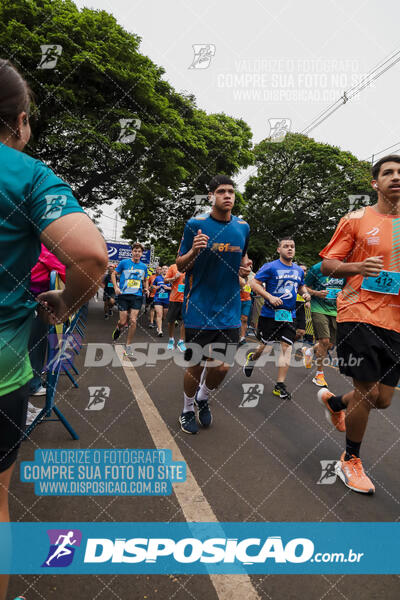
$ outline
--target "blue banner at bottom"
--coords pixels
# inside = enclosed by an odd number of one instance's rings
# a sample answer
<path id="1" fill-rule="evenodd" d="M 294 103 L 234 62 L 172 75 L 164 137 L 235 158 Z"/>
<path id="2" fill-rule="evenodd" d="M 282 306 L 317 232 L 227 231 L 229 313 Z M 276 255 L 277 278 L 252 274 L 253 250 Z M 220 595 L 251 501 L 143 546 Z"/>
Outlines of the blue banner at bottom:
<path id="1" fill-rule="evenodd" d="M 0 523 L 0 573 L 19 574 L 193 574 L 331 574 L 400 574 L 400 523 L 184 523 L 89 523 L 81 522 L 57 523 Z"/>

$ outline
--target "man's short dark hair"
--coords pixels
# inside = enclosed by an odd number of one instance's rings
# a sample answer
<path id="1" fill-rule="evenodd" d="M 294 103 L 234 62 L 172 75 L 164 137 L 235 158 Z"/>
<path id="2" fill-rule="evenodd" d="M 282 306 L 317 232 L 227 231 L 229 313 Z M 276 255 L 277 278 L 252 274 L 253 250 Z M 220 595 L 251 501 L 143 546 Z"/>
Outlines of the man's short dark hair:
<path id="1" fill-rule="evenodd" d="M 294 239 L 292 237 L 288 236 L 284 237 L 283 237 L 278 240 L 278 246 L 280 246 L 283 241 L 293 241 L 294 243 Z"/>
<path id="2" fill-rule="evenodd" d="M 138 242 L 134 242 L 136 243 L 132 244 L 132 250 L 136 248 L 141 248 L 142 252 L 144 251 L 144 248 L 142 244 Z"/>
<path id="3" fill-rule="evenodd" d="M 235 185 L 231 178 L 225 175 L 221 174 L 219 174 L 212 178 L 209 184 L 208 189 L 209 187 L 209 192 L 214 192 L 220 185 L 227 184 L 234 186 Z"/>
<path id="4" fill-rule="evenodd" d="M 387 162 L 393 162 L 400 163 L 400 155 L 399 155 L 391 154 L 393 155 L 389 155 L 385 156 L 375 163 L 372 168 L 372 173 L 373 179 L 377 179 L 380 172 L 380 169 L 383 164 Z"/>

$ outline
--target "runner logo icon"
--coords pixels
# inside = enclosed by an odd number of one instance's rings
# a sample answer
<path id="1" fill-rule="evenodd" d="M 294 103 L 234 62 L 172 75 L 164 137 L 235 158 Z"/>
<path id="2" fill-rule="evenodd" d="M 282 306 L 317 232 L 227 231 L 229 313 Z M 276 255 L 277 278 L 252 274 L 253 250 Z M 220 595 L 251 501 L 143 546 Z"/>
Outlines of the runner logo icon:
<path id="1" fill-rule="evenodd" d="M 216 46 L 213 44 L 193 44 L 194 57 L 189 69 L 207 69 L 209 66 L 213 57 L 214 57 L 216 50 Z"/>
<path id="2" fill-rule="evenodd" d="M 321 468 L 321 474 L 320 478 L 316 484 L 332 484 L 336 482 L 336 478 L 337 476 L 335 470 L 336 460 L 320 460 Z"/>
<path id="3" fill-rule="evenodd" d="M 262 396 L 264 389 L 264 384 L 242 384 L 243 390 L 243 397 L 242 401 L 238 407 L 255 407 L 258 405 L 260 396 Z"/>
<path id="4" fill-rule="evenodd" d="M 44 567 L 52 567 L 56 568 L 69 566 L 73 560 L 76 547 L 80 546 L 82 539 L 82 534 L 80 530 L 56 529 L 47 530 L 50 542 L 50 546 L 48 554 L 45 561 L 41 566 Z"/>
<path id="5" fill-rule="evenodd" d="M 106 399 L 108 399 L 110 395 L 110 388 L 103 386 L 91 386 L 88 388 L 90 397 L 88 404 L 85 410 L 102 410 L 104 407 Z"/>

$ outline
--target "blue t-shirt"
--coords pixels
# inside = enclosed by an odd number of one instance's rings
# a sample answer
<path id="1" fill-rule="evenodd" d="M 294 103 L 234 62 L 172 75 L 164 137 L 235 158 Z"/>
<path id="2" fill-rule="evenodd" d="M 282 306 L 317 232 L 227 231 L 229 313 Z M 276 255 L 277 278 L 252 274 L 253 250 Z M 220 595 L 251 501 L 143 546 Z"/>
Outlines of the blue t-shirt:
<path id="1" fill-rule="evenodd" d="M 162 275 L 158 275 L 153 281 L 153 285 L 158 286 L 162 283 L 164 285 L 157 290 L 154 297 L 154 302 L 159 302 L 167 304 L 169 303 L 169 297 L 171 290 L 171 286 L 167 284 L 164 284 L 164 278 Z"/>
<path id="2" fill-rule="evenodd" d="M 266 299 L 261 311 L 261 316 L 274 318 L 276 309 L 283 309 L 291 312 L 293 320 L 296 315 L 296 300 L 298 288 L 304 284 L 304 271 L 295 263 L 290 266 L 286 265 L 279 259 L 264 264 L 260 269 L 255 276 L 256 279 L 265 284 L 266 291 L 272 295 L 282 299 L 283 303 L 275 309 Z"/>
<path id="3" fill-rule="evenodd" d="M 249 225 L 244 221 L 233 215 L 228 222 L 215 220 L 210 214 L 193 217 L 186 223 L 179 251 L 180 257 L 192 249 L 193 240 L 199 230 L 209 236 L 207 248 L 200 251 L 193 264 L 186 272 L 183 311 L 184 325 L 189 328 L 198 328 L 210 330 L 221 329 L 239 328 L 241 324 L 241 311 L 240 288 L 238 275 L 241 261 L 247 250 L 249 235 Z"/>
<path id="4" fill-rule="evenodd" d="M 115 270 L 120 276 L 119 287 L 121 291 L 121 294 L 127 294 L 141 296 L 143 295 L 143 283 L 147 276 L 147 264 L 140 262 L 136 263 L 131 259 L 125 259 L 120 262 Z"/>
<path id="5" fill-rule="evenodd" d="M 18 151 L 0 143 L 0 335 L 0 396 L 11 392 L 23 386 L 32 376 L 27 350 L 32 318 L 37 304 L 32 293 L 29 291 L 31 270 L 38 260 L 41 248 L 40 235 L 46 227 L 59 218 L 70 213 L 84 212 L 74 197 L 71 188 L 43 163 L 22 152 Z"/>

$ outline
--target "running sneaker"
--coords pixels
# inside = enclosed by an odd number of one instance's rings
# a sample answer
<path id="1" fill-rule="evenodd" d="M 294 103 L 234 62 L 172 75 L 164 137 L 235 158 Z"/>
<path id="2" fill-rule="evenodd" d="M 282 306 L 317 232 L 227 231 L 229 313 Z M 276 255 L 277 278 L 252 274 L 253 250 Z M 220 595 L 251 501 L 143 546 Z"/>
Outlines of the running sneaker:
<path id="1" fill-rule="evenodd" d="M 115 341 L 119 338 L 121 334 L 121 330 L 117 327 L 116 327 L 112 334 L 112 338 L 114 342 Z"/>
<path id="2" fill-rule="evenodd" d="M 278 396 L 282 399 L 291 400 L 291 395 L 286 388 L 286 386 L 284 382 L 277 382 L 272 392 L 274 395 Z"/>
<path id="3" fill-rule="evenodd" d="M 179 418 L 179 421 L 182 431 L 189 434 L 196 434 L 198 431 L 198 424 L 197 424 L 194 411 L 190 411 L 188 412 L 182 412 Z"/>
<path id="4" fill-rule="evenodd" d="M 169 350 L 173 350 L 174 348 L 174 338 L 169 338 L 168 344 L 167 345 L 167 349 Z"/>
<path id="5" fill-rule="evenodd" d="M 26 422 L 26 426 L 27 426 L 31 425 L 42 411 L 42 409 L 36 407 L 29 402 L 28 403 L 27 413 Z"/>
<path id="6" fill-rule="evenodd" d="M 109 316 L 109 314 L 105 314 L 104 317 L 105 320 L 108 320 Z"/>
<path id="7" fill-rule="evenodd" d="M 42 384 L 35 392 L 28 394 L 31 396 L 42 396 L 46 395 L 47 389 Z"/>
<path id="8" fill-rule="evenodd" d="M 252 362 L 252 357 L 254 356 L 254 352 L 251 352 L 247 355 L 245 364 L 243 367 L 243 372 L 245 376 L 250 377 L 252 374 L 255 364 L 253 360 Z"/>
<path id="9" fill-rule="evenodd" d="M 310 352 L 311 349 L 306 346 L 305 345 L 302 349 L 302 351 L 304 363 L 305 368 L 310 368 L 312 367 L 313 359 L 312 351 Z"/>
<path id="10" fill-rule="evenodd" d="M 238 344 L 238 348 L 239 347 L 243 346 L 246 342 L 246 341 L 245 337 L 242 337 L 239 342 Z"/>
<path id="11" fill-rule="evenodd" d="M 312 380 L 312 382 L 316 385 L 320 387 L 327 387 L 327 383 L 323 373 L 318 373 Z"/>
<path id="12" fill-rule="evenodd" d="M 127 344 L 125 347 L 124 353 L 123 353 L 125 357 L 130 358 L 137 358 L 132 347 L 130 347 L 132 346 Z"/>
<path id="13" fill-rule="evenodd" d="M 338 431 L 342 432 L 346 432 L 345 419 L 345 410 L 336 411 L 338 412 L 333 411 L 328 402 L 328 399 L 335 395 L 327 389 L 320 389 L 317 395 L 319 403 L 325 408 L 325 416 L 327 421 L 335 427 Z"/>
<path id="14" fill-rule="evenodd" d="M 361 459 L 353 455 L 350 460 L 344 461 L 345 453 L 343 453 L 340 459 L 335 466 L 335 471 L 338 477 L 343 481 L 346 486 L 354 491 L 367 494 L 372 494 L 375 492 L 375 488 L 372 482 L 365 473 L 362 464 Z"/>
<path id="15" fill-rule="evenodd" d="M 177 345 L 178 349 L 182 352 L 185 352 L 187 348 L 183 340 L 179 340 L 177 343 Z"/>
<path id="16" fill-rule="evenodd" d="M 211 425 L 212 421 L 212 415 L 209 407 L 208 400 L 201 401 L 197 400 L 197 392 L 194 403 L 198 410 L 198 420 L 201 425 L 205 428 L 207 428 Z"/>
<path id="17" fill-rule="evenodd" d="M 154 323 L 149 323 L 148 326 L 148 328 L 155 328 L 155 327 Z"/>
<path id="18" fill-rule="evenodd" d="M 163 333 L 160 329 L 160 331 L 157 331 L 157 336 L 159 337 L 163 337 Z"/>

